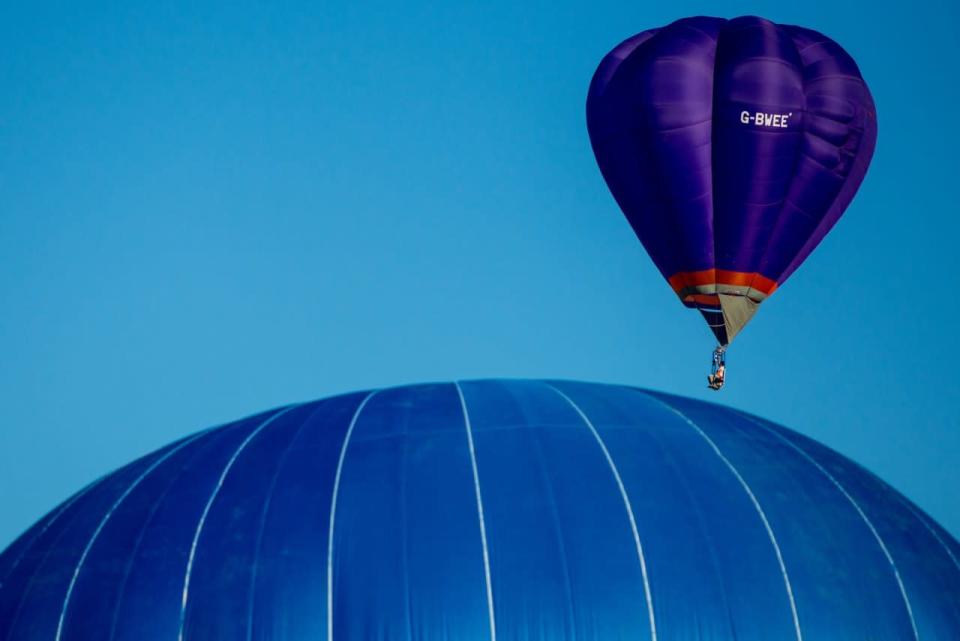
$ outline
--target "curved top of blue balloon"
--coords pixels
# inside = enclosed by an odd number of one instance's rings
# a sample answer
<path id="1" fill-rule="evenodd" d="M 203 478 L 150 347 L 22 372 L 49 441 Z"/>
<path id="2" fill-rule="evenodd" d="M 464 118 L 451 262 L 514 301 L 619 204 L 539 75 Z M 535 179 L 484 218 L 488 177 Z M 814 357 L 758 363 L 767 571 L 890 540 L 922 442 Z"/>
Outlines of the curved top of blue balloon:
<path id="1" fill-rule="evenodd" d="M 274 410 L 187 437 L 101 478 L 59 506 L 0 554 L 0 640 L 344 639 L 734 639 L 742 641 L 844 639 L 960 639 L 960 545 L 919 509 L 872 474 L 822 445 L 777 425 L 735 410 L 634 388 L 572 382 L 491 380 L 409 386 L 339 396 Z"/>

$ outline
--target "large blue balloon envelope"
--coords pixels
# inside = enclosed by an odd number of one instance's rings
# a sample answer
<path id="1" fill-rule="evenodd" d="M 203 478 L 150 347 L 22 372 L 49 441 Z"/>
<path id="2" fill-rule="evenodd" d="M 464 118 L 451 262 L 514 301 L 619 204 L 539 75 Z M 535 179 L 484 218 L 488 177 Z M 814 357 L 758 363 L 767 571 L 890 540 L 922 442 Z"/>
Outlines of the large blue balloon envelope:
<path id="1" fill-rule="evenodd" d="M 874 103 L 855 62 L 837 43 L 817 32 L 800 27 L 776 24 L 758 17 L 720 18 L 694 17 L 638 34 L 622 43 L 602 60 L 591 83 L 587 103 L 588 129 L 597 161 L 610 189 L 652 259 L 685 305 L 701 310 L 722 345 L 728 343 L 754 315 L 758 305 L 791 275 L 839 219 L 863 180 L 875 146 L 877 129 Z"/>
<path id="2" fill-rule="evenodd" d="M 936 641 L 960 640 L 960 546 L 948 533 L 880 479 L 829 449 L 782 427 L 731 409 L 626 387 L 580 383 L 508 380 L 416 385 L 340 396 L 275 410 L 191 436 L 106 475 L 46 516 L 0 555 L 0 641 L 447 641 L 458 639 L 477 641 L 821 641 L 825 640 Z"/>

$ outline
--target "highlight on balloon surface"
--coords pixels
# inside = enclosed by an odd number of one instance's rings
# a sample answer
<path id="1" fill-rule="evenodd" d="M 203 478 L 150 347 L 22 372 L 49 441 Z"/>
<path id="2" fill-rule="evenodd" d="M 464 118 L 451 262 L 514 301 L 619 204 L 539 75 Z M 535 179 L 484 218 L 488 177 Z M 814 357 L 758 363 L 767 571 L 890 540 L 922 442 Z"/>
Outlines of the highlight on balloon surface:
<path id="1" fill-rule="evenodd" d="M 817 442 L 762 419 L 716 405 L 629 387 L 539 380 L 488 380 L 417 385 L 348 394 L 280 408 L 189 436 L 106 475 L 64 502 L 0 553 L 0 640 L 16 641 L 431 640 L 608 641 L 612 639 L 730 641 L 865 639 L 883 641 L 960 639 L 960 544 L 930 517 L 874 475 Z"/>
<path id="2" fill-rule="evenodd" d="M 759 305 L 789 278 L 827 234 L 847 208 L 863 180 L 875 147 L 877 132 L 876 110 L 869 90 L 853 58 L 837 43 L 816 31 L 748 16 L 732 19 L 692 17 L 634 35 L 613 49 L 601 62 L 590 85 L 587 103 L 587 124 L 594 153 L 606 183 L 645 249 L 684 305 L 700 311 L 722 347 L 728 344 L 754 316 Z"/>

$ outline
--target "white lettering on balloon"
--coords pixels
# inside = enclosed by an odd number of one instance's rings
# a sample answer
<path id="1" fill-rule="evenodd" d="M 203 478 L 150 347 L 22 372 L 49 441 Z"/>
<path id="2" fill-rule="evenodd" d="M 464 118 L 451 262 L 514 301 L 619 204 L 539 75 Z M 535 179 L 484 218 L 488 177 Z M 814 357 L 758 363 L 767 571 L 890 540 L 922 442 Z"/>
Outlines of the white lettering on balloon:
<path id="1" fill-rule="evenodd" d="M 740 112 L 740 122 L 744 124 L 751 124 L 758 126 L 773 128 L 787 128 L 789 118 L 793 116 L 793 112 L 775 114 L 773 113 L 757 112 L 752 113 L 745 110 Z"/>

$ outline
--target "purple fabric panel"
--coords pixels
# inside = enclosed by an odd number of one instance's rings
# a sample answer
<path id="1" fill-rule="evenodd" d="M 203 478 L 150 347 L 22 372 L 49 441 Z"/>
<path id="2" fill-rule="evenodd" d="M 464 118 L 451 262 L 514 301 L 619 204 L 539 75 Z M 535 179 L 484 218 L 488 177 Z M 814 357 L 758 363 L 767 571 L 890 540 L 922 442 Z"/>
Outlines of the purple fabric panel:
<path id="1" fill-rule="evenodd" d="M 798 27 L 778 25 L 754 16 L 732 19 L 700 17 L 684 19 L 626 40 L 605 57 L 595 73 L 587 100 L 587 119 L 591 142 L 604 179 L 640 240 L 664 276 L 712 268 L 760 274 L 782 283 L 814 249 L 846 209 L 864 177 L 875 146 L 876 120 L 874 103 L 854 61 L 838 44 L 816 32 Z"/>
<path id="2" fill-rule="evenodd" d="M 730 20 L 721 31 L 718 45 L 713 114 L 714 120 L 713 168 L 715 217 L 713 223 L 717 268 L 750 273 L 758 269 L 792 183 L 802 142 L 804 96 L 801 60 L 789 35 L 772 23 L 754 16 Z"/>
<path id="3" fill-rule="evenodd" d="M 712 176 L 712 102 L 716 41 L 701 30 L 679 21 L 668 26 L 643 46 L 626 64 L 636 61 L 634 89 L 641 100 L 642 110 L 637 125 L 637 142 L 646 148 L 655 160 L 651 179 L 666 205 L 664 210 L 642 212 L 642 218 L 656 217 L 671 220 L 676 227 L 673 234 L 652 239 L 658 254 L 682 258 L 669 272 L 709 269 L 714 266 Z M 632 225 L 636 217 L 627 215 Z"/>
<path id="4" fill-rule="evenodd" d="M 598 99 L 606 92 L 607 86 L 622 62 L 627 57 L 639 46 L 653 36 L 660 29 L 652 29 L 636 34 L 619 44 L 604 57 L 594 74 L 588 94 L 588 101 L 592 99 Z M 601 121 L 598 126 L 604 126 Z M 588 110 L 588 118 L 591 116 Z"/>
<path id="5" fill-rule="evenodd" d="M 779 284 L 785 282 L 829 232 L 849 205 L 862 182 L 875 149 L 877 136 L 877 121 L 875 104 L 855 62 L 840 46 L 819 33 L 799 27 L 785 27 L 791 33 L 804 62 L 811 150 L 816 143 L 820 149 L 827 149 L 829 145 L 835 148 L 837 163 L 833 171 L 845 173 L 845 178 L 828 209 L 798 249 L 784 252 L 792 257 L 783 269 L 771 264 L 769 269 Z"/>
<path id="6" fill-rule="evenodd" d="M 588 98 L 588 127 L 600 170 L 634 230 L 665 278 L 677 272 L 713 268 L 711 145 L 711 129 L 715 35 L 722 20 L 701 18 L 681 20 L 663 28 L 634 47 L 610 75 L 610 57 L 622 55 L 622 48 L 615 49 L 599 68 Z"/>
<path id="7" fill-rule="evenodd" d="M 592 146 L 601 172 L 612 194 L 623 212 L 635 212 L 665 207 L 655 190 L 650 189 L 646 177 L 651 171 L 650 166 L 653 161 L 644 148 L 636 145 L 632 136 L 633 127 L 628 92 L 628 84 L 621 69 L 624 60 L 637 48 L 652 37 L 659 30 L 650 30 L 639 34 L 623 42 L 605 57 L 594 74 L 587 100 L 587 122 Z M 669 231 L 662 228 L 664 220 L 650 219 L 647 225 L 639 227 L 630 221 L 635 232 L 666 279 L 670 265 L 662 265 L 650 250 L 644 239 L 665 234 Z"/>

